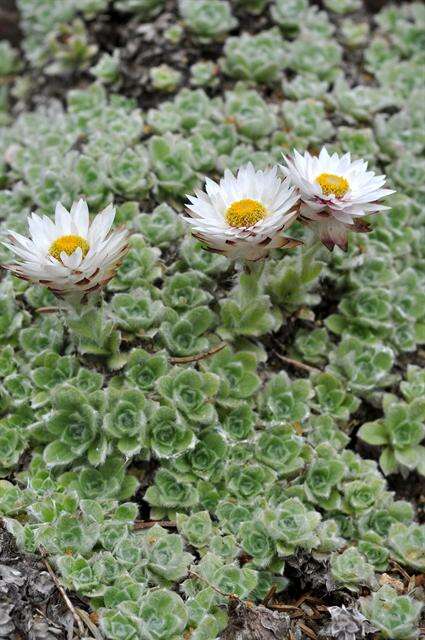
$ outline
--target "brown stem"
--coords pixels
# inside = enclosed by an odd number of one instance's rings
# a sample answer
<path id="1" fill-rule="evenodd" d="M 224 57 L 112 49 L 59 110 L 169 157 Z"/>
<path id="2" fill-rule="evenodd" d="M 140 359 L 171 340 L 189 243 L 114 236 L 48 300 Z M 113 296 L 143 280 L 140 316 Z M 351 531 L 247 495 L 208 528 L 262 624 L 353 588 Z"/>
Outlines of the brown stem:
<path id="1" fill-rule="evenodd" d="M 270 604 L 269 607 L 271 609 L 281 610 L 284 611 L 297 610 L 299 609 L 297 605 L 285 604 L 276 603 L 274 604 Z"/>
<path id="2" fill-rule="evenodd" d="M 191 356 L 177 357 L 172 357 L 169 359 L 170 363 L 175 364 L 182 364 L 200 361 L 209 357 L 220 351 L 228 345 L 224 341 L 205 352 Z"/>
<path id="3" fill-rule="evenodd" d="M 277 588 L 275 584 L 272 584 L 272 585 L 264 598 L 262 602 L 263 605 L 267 607 L 270 601 L 273 597 L 276 591 L 276 587 Z"/>
<path id="4" fill-rule="evenodd" d="M 81 619 L 71 601 L 65 591 L 47 559 L 47 552 L 41 547 L 39 547 L 39 552 L 41 555 L 46 568 L 56 587 L 60 593 L 68 609 L 71 613 L 76 623 L 81 636 L 85 636 L 85 629 Z"/>
<path id="5" fill-rule="evenodd" d="M 78 614 L 83 620 L 87 627 L 91 632 L 96 640 L 103 640 L 103 636 L 87 612 L 79 608 L 76 609 Z"/>
<path id="6" fill-rule="evenodd" d="M 60 311 L 59 307 L 51 306 L 46 306 L 44 307 L 40 307 L 35 309 L 35 312 L 38 313 L 46 314 L 49 313 L 55 313 Z"/>
<path id="7" fill-rule="evenodd" d="M 41 616 L 53 627 L 59 631 L 61 631 L 61 629 L 58 625 L 58 624 L 53 621 L 52 619 L 47 616 L 45 612 L 43 612 L 40 608 L 36 607 L 35 608 L 35 609 L 39 614 Z"/>
<path id="8" fill-rule="evenodd" d="M 310 628 L 302 622 L 298 622 L 298 625 L 300 628 L 304 633 L 306 635 L 313 640 L 317 640 L 317 636 L 315 632 Z"/>
<path id="9" fill-rule="evenodd" d="M 245 605 L 248 605 L 248 602 L 245 602 L 238 597 L 234 594 L 224 592 L 209 582 L 208 580 L 192 570 L 188 570 L 188 575 L 200 580 L 206 584 L 216 592 L 222 596 L 230 599 L 238 601 Z"/>
<path id="10" fill-rule="evenodd" d="M 309 372 L 316 373 L 322 373 L 321 369 L 311 366 L 299 361 L 280 354 L 276 352 L 277 357 L 282 360 L 282 361 L 295 367 Z"/>
<path id="11" fill-rule="evenodd" d="M 400 566 L 396 560 L 392 558 L 388 558 L 390 563 L 394 568 L 394 569 L 398 571 L 403 578 L 408 582 L 410 581 L 410 577 L 411 577 L 404 568 Z"/>
<path id="12" fill-rule="evenodd" d="M 156 525 L 159 525 L 163 527 L 170 528 L 176 528 L 176 521 L 160 520 L 162 521 L 135 521 L 134 526 L 134 530 L 139 530 L 148 529 Z"/>

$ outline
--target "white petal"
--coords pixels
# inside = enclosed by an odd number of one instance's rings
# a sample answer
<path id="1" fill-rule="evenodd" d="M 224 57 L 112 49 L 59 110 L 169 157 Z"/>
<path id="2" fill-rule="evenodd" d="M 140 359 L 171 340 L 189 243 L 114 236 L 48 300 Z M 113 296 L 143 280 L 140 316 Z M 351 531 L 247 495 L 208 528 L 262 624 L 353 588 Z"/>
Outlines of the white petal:
<path id="1" fill-rule="evenodd" d="M 103 241 L 106 236 L 110 230 L 114 220 L 115 216 L 115 208 L 110 204 L 101 212 L 95 217 L 90 227 L 88 234 L 88 241 L 90 246 L 93 244 Z"/>
<path id="2" fill-rule="evenodd" d="M 58 237 L 71 234 L 71 228 L 72 230 L 71 222 L 71 218 L 70 214 L 60 202 L 57 202 L 55 210 L 55 225 L 56 223 Z"/>
<path id="3" fill-rule="evenodd" d="M 80 265 L 82 258 L 82 249 L 78 246 L 70 256 L 63 251 L 61 252 L 60 257 L 63 264 L 67 267 L 71 269 L 76 269 Z"/>
<path id="4" fill-rule="evenodd" d="M 74 203 L 71 209 L 71 216 L 73 220 L 76 230 L 77 234 L 87 240 L 88 235 L 89 223 L 89 213 L 88 206 L 85 200 L 81 199 L 76 203 Z"/>

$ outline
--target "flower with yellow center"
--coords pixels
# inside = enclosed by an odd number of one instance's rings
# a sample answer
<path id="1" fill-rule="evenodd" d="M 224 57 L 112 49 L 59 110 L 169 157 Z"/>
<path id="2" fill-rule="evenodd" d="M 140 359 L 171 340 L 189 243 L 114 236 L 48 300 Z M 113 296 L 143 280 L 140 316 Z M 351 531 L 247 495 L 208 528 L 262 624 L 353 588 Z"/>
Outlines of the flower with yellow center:
<path id="1" fill-rule="evenodd" d="M 235 177 L 228 169 L 218 184 L 210 179 L 206 179 L 205 191 L 197 190 L 194 196 L 188 196 L 186 221 L 192 228 L 194 236 L 201 240 L 208 250 L 223 254 L 233 259 L 257 260 L 265 256 L 271 248 L 295 246 L 298 242 L 282 235 L 298 215 L 297 202 L 299 198 L 289 181 L 277 177 L 277 167 L 264 171 L 256 171 L 251 163 L 240 168 Z"/>
<path id="2" fill-rule="evenodd" d="M 322 148 L 318 157 L 311 156 L 307 151 L 302 155 L 295 150 L 292 156 L 285 158 L 286 166 L 281 166 L 281 170 L 297 188 L 301 201 L 300 219 L 314 229 L 322 242 L 331 250 L 336 243 L 342 250 L 347 248 L 348 231 L 368 231 L 370 227 L 363 219 L 366 215 L 389 209 L 376 201 L 395 192 L 384 187 L 386 177 L 367 170 L 367 162 L 360 160 L 352 161 L 349 152 L 341 157 L 335 153 L 331 155 L 327 152 L 326 148 Z"/>
<path id="3" fill-rule="evenodd" d="M 19 262 L 3 266 L 22 279 L 47 286 L 58 296 L 65 297 L 72 294 L 73 299 L 81 297 L 104 286 L 113 276 L 128 248 L 128 232 L 124 230 L 110 231 L 116 212 L 111 205 L 98 214 L 90 224 L 87 204 L 84 200 L 74 203 L 69 213 L 59 202 L 56 207 L 54 221 L 46 216 L 41 217 L 33 213 L 28 219 L 30 238 L 25 237 L 13 231 L 9 231 L 8 242 L 3 243 L 20 258 Z"/>

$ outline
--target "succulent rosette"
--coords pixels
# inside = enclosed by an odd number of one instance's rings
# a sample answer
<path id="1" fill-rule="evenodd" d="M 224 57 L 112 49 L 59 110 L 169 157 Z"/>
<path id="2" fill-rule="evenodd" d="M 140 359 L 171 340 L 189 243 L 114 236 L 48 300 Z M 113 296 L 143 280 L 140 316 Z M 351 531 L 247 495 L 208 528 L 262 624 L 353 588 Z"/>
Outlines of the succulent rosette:
<path id="1" fill-rule="evenodd" d="M 59 297 L 66 297 L 71 294 L 82 297 L 101 288 L 114 276 L 122 258 L 128 250 L 128 231 L 124 229 L 111 230 L 115 215 L 115 209 L 111 204 L 97 215 L 90 224 L 88 207 L 82 198 L 73 204 L 69 212 L 59 201 L 56 206 L 54 221 L 45 215 L 41 217 L 33 212 L 28 218 L 29 238 L 13 231 L 8 231 L 7 242 L 3 242 L 21 261 L 3 266 L 19 278 L 46 286 Z"/>
<path id="2" fill-rule="evenodd" d="M 286 166 L 281 166 L 282 173 L 298 188 L 302 204 L 300 212 L 301 220 L 314 228 L 322 243 L 331 250 L 336 245 L 345 251 L 347 247 L 347 234 L 349 230 L 357 232 L 366 232 L 370 230 L 370 225 L 362 219 L 368 215 L 389 209 L 389 207 L 378 203 L 380 199 L 395 192 L 384 187 L 386 175 L 377 175 L 367 169 L 368 163 L 363 160 L 352 161 L 349 152 L 340 157 L 337 153 L 330 155 L 324 146 L 317 157 L 305 152 L 303 156 L 295 149 L 291 157 L 285 157 Z"/>
<path id="3" fill-rule="evenodd" d="M 277 167 L 263 171 L 256 171 L 251 162 L 239 169 L 235 177 L 230 170 L 226 170 L 223 178 L 217 183 L 207 177 L 204 191 L 196 190 L 194 196 L 188 196 L 190 202 L 187 206 L 188 214 L 184 219 L 190 224 L 194 236 L 203 242 L 210 251 L 226 255 L 230 258 L 254 261 L 263 258 L 273 248 L 296 246 L 299 242 L 281 234 L 294 222 L 298 214 L 297 204 L 299 197 L 295 188 L 291 186 L 289 178 L 282 180 L 277 174 Z"/>

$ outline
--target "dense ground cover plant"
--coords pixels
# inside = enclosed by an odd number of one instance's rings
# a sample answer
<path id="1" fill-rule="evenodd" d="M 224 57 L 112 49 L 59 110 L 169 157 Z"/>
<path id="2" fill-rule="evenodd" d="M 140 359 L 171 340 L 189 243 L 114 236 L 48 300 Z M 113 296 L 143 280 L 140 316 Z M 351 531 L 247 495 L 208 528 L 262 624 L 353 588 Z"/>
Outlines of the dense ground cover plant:
<path id="1" fill-rule="evenodd" d="M 422 592 L 413 575 L 423 572 L 424 525 L 419 523 L 414 488 L 425 474 L 424 455 L 424 220 L 421 49 L 424 12 L 420 3 L 389 5 L 372 16 L 357 1 L 327 0 L 322 11 L 306 0 L 242 1 L 80 0 L 76 2 L 19 0 L 23 55 L 7 41 L 0 41 L 0 226 L 4 240 L 8 229 L 24 235 L 30 211 L 39 246 L 50 227 L 56 200 L 69 209 L 83 195 L 91 212 L 108 217 L 106 227 L 94 222 L 102 243 L 115 204 L 115 229 L 107 266 L 102 260 L 72 282 L 84 292 L 99 283 L 104 298 L 64 313 L 51 291 L 3 272 L 0 284 L 0 516 L 23 550 L 47 553 L 63 585 L 98 615 L 98 631 L 111 640 L 217 640 L 229 621 L 228 593 L 258 604 L 274 585 L 277 600 L 287 601 L 304 583 L 331 608 L 314 628 L 337 638 L 359 638 L 375 628 L 380 638 L 417 639 Z M 221 184 L 221 195 L 233 199 L 234 173 L 242 183 L 260 184 L 259 200 L 271 190 L 285 219 L 262 224 L 247 242 L 234 225 L 223 248 L 223 228 L 198 227 L 206 209 L 205 176 Z M 337 179 L 345 205 L 311 210 L 312 186 L 304 169 L 314 162 L 309 155 L 294 158 L 293 147 L 315 156 L 319 155 L 322 196 L 328 199 L 329 179 Z M 348 153 L 363 171 L 363 200 L 347 191 L 348 160 L 332 160 L 332 153 Z M 282 163 L 302 191 L 301 217 L 294 221 L 295 192 L 271 166 Z M 0 609 L 0 637 L 15 630 L 11 603 Z M 370 230 L 359 216 L 365 202 L 372 213 L 382 195 L 390 210 L 369 217 Z M 80 203 L 78 236 L 90 244 L 86 206 Z M 228 258 L 268 257 L 243 271 Z M 382 190 L 382 180 L 365 173 L 364 159 L 377 177 L 385 173 L 396 196 Z M 402 586 L 394 570 L 395 562 L 412 578 Z M 0 263 L 11 262 L 11 253 L 1 245 Z M 196 235 L 192 238 L 186 220 L 190 212 Z M 191 194 L 191 210 L 184 212 L 186 194 Z M 89 249 L 80 241 L 82 265 Z M 68 218 L 59 206 L 57 224 Z M 58 91 L 62 75 L 70 87 Z M 137 520 L 159 520 L 138 528 Z M 314 233 L 326 246 L 313 245 Z M 208 215 L 218 201 L 210 197 Z"/>

